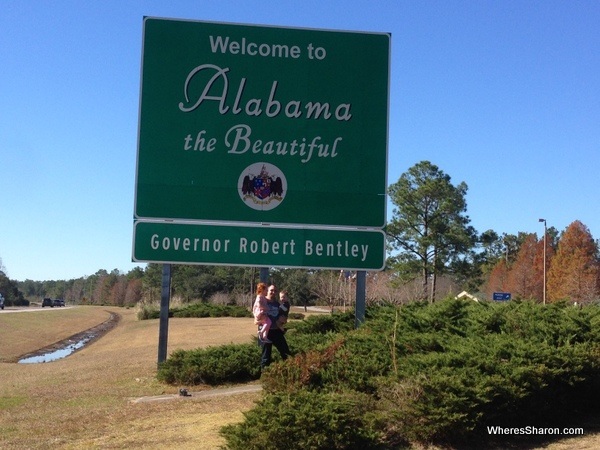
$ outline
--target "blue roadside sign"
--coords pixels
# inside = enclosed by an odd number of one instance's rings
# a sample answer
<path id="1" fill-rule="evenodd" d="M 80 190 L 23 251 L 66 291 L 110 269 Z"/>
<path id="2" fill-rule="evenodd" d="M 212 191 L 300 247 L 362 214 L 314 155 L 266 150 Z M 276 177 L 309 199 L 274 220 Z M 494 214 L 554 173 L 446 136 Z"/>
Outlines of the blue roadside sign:
<path id="1" fill-rule="evenodd" d="M 511 299 L 511 293 L 499 292 L 494 292 L 493 295 L 493 300 L 496 301 L 507 301 Z"/>

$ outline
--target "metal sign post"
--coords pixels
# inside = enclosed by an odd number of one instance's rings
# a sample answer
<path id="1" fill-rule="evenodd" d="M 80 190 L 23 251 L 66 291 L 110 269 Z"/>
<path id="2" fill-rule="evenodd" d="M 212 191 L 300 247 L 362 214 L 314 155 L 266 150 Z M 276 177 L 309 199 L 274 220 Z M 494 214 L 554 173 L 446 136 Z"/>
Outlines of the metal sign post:
<path id="1" fill-rule="evenodd" d="M 365 320 L 366 304 L 366 271 L 358 271 L 356 281 L 356 294 L 355 317 L 355 328 L 359 328 L 363 324 Z"/>
<path id="2" fill-rule="evenodd" d="M 171 283 L 171 264 L 163 264 L 161 298 L 160 308 L 159 331 L 158 356 L 158 365 L 165 361 L 167 357 L 168 330 L 168 326 Z"/>
<path id="3" fill-rule="evenodd" d="M 262 282 L 266 284 L 268 283 L 269 272 L 269 268 L 262 267 L 261 269 L 260 267 L 260 273 L 259 277 L 261 283 Z"/>

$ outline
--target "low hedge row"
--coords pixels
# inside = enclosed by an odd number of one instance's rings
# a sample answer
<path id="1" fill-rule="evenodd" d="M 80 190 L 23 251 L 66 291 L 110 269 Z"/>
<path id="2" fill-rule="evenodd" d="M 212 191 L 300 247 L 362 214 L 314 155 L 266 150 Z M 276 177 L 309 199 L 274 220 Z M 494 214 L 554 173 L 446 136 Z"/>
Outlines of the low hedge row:
<path id="1" fill-rule="evenodd" d="M 236 305 L 218 305 L 199 302 L 180 307 L 169 308 L 169 317 L 195 317 L 199 318 L 214 317 L 252 317 L 252 313 L 245 307 Z M 139 320 L 159 319 L 160 311 L 156 306 L 147 306 L 140 309 L 138 316 Z M 304 319 L 304 315 L 300 313 L 290 313 L 289 319 L 300 320 Z"/>
<path id="2" fill-rule="evenodd" d="M 260 358 L 260 352 L 257 345 L 245 344 L 232 344 L 223 346 L 188 351 L 180 350 L 174 351 L 158 370 L 157 377 L 160 381 L 170 384 L 188 386 L 202 384 L 219 384 L 233 382 L 245 382 L 249 380 L 256 379 L 260 376 L 260 370 L 257 362 Z"/>
<path id="3" fill-rule="evenodd" d="M 260 349 L 255 338 L 252 342 L 245 344 L 240 344 L 206 348 L 187 351 L 179 350 L 173 352 L 165 362 L 160 365 L 157 376 L 160 381 L 175 385 L 220 384 L 230 382 L 245 382 L 255 380 L 260 377 Z M 289 321 L 287 327 L 289 331 L 286 336 L 290 346 L 296 354 L 316 348 L 325 348 L 338 333 L 350 330 L 353 325 L 353 316 L 349 313 L 332 316 L 316 316 L 306 321 Z M 279 354 L 275 350 L 272 357 L 275 362 L 280 360 Z"/>
<path id="4" fill-rule="evenodd" d="M 170 308 L 168 316 L 177 318 L 188 317 L 206 318 L 207 317 L 252 317 L 251 312 L 245 307 L 234 305 L 216 305 L 208 303 L 193 303 L 185 306 Z M 138 319 L 142 320 L 159 319 L 161 310 L 154 306 L 145 306 L 138 313 Z"/>

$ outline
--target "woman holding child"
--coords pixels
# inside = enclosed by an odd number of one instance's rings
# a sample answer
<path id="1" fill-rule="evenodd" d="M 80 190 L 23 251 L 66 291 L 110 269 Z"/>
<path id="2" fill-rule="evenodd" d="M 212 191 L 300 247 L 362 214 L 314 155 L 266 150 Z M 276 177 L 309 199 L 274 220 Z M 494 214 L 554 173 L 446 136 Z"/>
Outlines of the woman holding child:
<path id="1" fill-rule="evenodd" d="M 267 287 L 265 283 L 260 283 L 257 287 L 257 296 L 253 308 L 253 313 L 255 318 L 255 322 L 258 326 L 258 344 L 262 347 L 261 366 L 262 370 L 272 362 L 272 348 L 274 344 L 284 361 L 291 353 L 284 335 L 285 332 L 284 325 L 287 322 L 290 306 L 285 290 L 281 292 L 278 300 L 276 285 L 271 285 Z"/>

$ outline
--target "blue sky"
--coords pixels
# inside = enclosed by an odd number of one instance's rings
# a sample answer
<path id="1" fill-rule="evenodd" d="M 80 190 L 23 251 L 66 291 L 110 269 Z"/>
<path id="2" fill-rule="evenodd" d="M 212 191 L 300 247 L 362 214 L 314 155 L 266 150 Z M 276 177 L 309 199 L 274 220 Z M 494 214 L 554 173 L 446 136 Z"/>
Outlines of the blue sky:
<path id="1" fill-rule="evenodd" d="M 18 280 L 70 279 L 93 274 L 99 269 L 128 271 L 137 265 L 131 262 L 133 210 L 139 100 L 142 20 L 146 16 L 354 31 L 390 32 L 392 36 L 388 183 L 394 183 L 410 166 L 427 159 L 451 176 L 454 184 L 464 181 L 468 186 L 468 215 L 478 232 L 492 229 L 499 233 L 544 232 L 539 217 L 561 232 L 576 219 L 588 226 L 595 240 L 600 238 L 600 207 L 597 201 L 600 163 L 600 2 L 593 0 L 571 1 L 327 1 L 124 1 L 110 0 L 98 2 L 3 0 L 0 21 L 0 257 L 9 277 Z"/>

